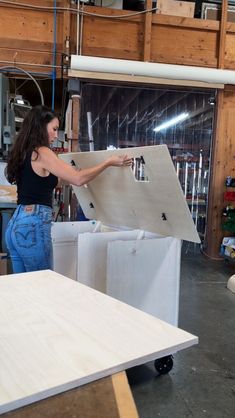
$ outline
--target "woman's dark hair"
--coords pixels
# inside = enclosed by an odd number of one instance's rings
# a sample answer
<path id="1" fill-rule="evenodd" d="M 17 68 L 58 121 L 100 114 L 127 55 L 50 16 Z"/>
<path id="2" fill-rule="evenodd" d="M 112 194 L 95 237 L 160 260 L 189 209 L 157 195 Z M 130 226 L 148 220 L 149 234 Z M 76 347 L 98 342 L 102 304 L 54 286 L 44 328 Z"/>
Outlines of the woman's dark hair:
<path id="1" fill-rule="evenodd" d="M 53 120 L 57 115 L 48 108 L 44 106 L 39 105 L 31 109 L 27 114 L 22 124 L 22 126 L 16 138 L 13 146 L 10 152 L 8 160 L 5 174 L 8 181 L 12 184 L 16 184 L 20 177 L 20 173 L 22 165 L 27 153 L 31 154 L 34 150 L 37 154 L 37 149 L 41 146 L 49 147 L 49 140 L 47 130 L 47 124 Z"/>

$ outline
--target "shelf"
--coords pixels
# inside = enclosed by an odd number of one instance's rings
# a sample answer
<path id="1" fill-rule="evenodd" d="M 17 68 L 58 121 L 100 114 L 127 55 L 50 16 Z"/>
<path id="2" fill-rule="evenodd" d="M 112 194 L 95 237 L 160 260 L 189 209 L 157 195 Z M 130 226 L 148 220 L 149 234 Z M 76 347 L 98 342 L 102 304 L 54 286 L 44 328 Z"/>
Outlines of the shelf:
<path id="1" fill-rule="evenodd" d="M 194 144 L 190 144 L 182 143 L 184 144 L 172 143 L 170 144 L 166 142 L 165 144 L 166 144 L 169 149 L 181 150 L 189 150 L 193 152 L 193 151 L 200 152 L 201 149 L 203 149 L 203 155 L 205 152 L 209 152 L 210 148 L 209 146 L 203 146 L 199 144 L 200 145 Z"/>

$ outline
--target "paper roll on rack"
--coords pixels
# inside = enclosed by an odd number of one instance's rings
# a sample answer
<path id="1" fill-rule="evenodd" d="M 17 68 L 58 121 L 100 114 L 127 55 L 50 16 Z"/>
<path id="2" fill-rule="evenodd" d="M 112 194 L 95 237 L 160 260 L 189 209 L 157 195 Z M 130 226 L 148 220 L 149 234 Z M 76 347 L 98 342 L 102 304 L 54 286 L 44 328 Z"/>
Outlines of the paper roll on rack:
<path id="1" fill-rule="evenodd" d="M 76 55 L 71 55 L 71 70 L 108 73 L 123 74 L 127 75 L 151 77 L 158 78 L 181 80 L 199 81 L 200 82 L 220 84 L 235 84 L 235 71 L 229 70 L 209 68 L 167 64 L 136 61 L 88 56 Z"/>

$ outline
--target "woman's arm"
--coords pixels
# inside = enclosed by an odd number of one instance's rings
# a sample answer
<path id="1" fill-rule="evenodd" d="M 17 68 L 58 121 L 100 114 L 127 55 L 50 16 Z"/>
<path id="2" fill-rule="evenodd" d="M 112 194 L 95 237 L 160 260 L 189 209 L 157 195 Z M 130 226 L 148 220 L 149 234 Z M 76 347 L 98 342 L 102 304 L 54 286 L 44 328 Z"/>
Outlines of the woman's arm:
<path id="1" fill-rule="evenodd" d="M 130 166 L 132 163 L 132 159 L 126 155 L 114 156 L 110 157 L 103 162 L 92 167 L 84 169 L 78 170 L 69 165 L 62 160 L 58 158 L 54 152 L 50 149 L 46 147 L 40 147 L 38 150 L 38 158 L 36 161 L 40 168 L 46 170 L 60 178 L 68 182 L 73 185 L 80 186 L 89 182 L 101 173 L 107 168 L 111 166 L 121 167 Z"/>

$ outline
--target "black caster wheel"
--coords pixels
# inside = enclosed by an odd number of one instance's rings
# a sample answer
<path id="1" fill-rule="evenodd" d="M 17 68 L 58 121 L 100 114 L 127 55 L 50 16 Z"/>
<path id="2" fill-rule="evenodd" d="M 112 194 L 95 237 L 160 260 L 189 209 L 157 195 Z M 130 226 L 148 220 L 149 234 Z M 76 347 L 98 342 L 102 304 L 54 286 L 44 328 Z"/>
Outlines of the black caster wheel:
<path id="1" fill-rule="evenodd" d="M 155 368 L 160 375 L 166 374 L 169 373 L 173 366 L 173 356 L 171 355 L 156 359 L 154 363 Z"/>

